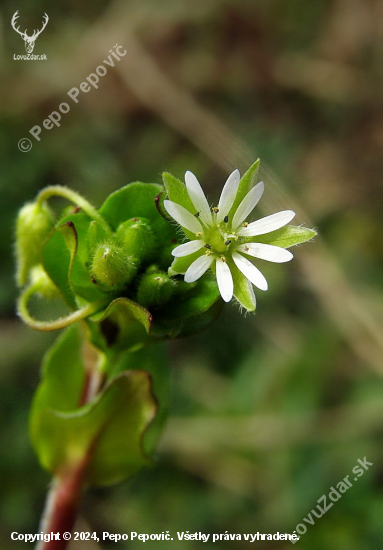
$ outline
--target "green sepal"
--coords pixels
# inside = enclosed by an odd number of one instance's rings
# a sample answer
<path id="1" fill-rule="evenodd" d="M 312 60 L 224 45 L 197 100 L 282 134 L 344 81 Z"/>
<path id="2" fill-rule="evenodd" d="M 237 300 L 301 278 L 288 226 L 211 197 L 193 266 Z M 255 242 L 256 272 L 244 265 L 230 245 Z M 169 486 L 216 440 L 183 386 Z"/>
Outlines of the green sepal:
<path id="1" fill-rule="evenodd" d="M 231 221 L 239 205 L 246 195 L 255 184 L 256 179 L 258 174 L 260 163 L 260 158 L 253 163 L 240 180 L 236 196 L 228 215 L 230 221 Z"/>
<path id="2" fill-rule="evenodd" d="M 170 200 L 180 205 L 194 215 L 197 212 L 188 194 L 187 190 L 186 185 L 177 178 L 170 173 L 164 172 L 162 175 L 166 192 Z M 188 238 L 193 240 L 195 237 L 194 233 L 190 231 L 185 228 L 182 228 L 183 231 Z"/>
<path id="3" fill-rule="evenodd" d="M 166 192 L 170 200 L 182 206 L 191 213 L 195 215 L 195 208 L 191 200 L 187 191 L 186 185 L 181 181 L 170 173 L 164 172 L 162 176 Z"/>
<path id="4" fill-rule="evenodd" d="M 85 481 L 92 485 L 104 485 L 118 482 L 128 477 L 142 466 L 150 462 L 143 448 L 142 441 L 143 435 L 156 414 L 157 406 L 151 390 L 150 374 L 141 370 L 121 372 L 111 379 L 93 401 L 79 408 L 79 405 L 84 385 L 85 360 L 82 355 L 82 340 L 77 327 L 69 327 L 45 357 L 43 369 L 43 379 L 36 394 L 31 411 L 30 424 L 31 439 L 42 466 L 56 476 L 62 474 L 67 470 L 88 462 L 85 474 Z"/>
<path id="5" fill-rule="evenodd" d="M 246 238 L 244 242 L 252 242 L 268 244 L 281 247 L 286 248 L 308 241 L 317 235 L 317 232 L 313 229 L 306 228 L 301 226 L 293 226 L 289 225 L 282 228 L 264 235 Z"/>
<path id="6" fill-rule="evenodd" d="M 184 275 L 186 271 L 194 261 L 204 254 L 206 249 L 202 249 L 195 252 L 186 256 L 180 257 L 176 257 L 173 262 L 169 268 L 169 275 L 172 276 L 178 274 Z"/>
<path id="7" fill-rule="evenodd" d="M 222 306 L 222 302 L 216 281 L 210 274 L 206 274 L 194 283 L 190 283 L 179 282 L 179 287 L 182 291 L 175 295 L 174 299 L 167 304 L 158 314 L 153 315 L 153 324 L 151 332 L 151 336 L 174 338 L 195 332 L 206 326 L 215 319 Z M 216 303 L 220 304 L 215 307 Z"/>
<path id="8" fill-rule="evenodd" d="M 240 305 L 242 307 L 248 312 L 253 312 L 256 308 L 256 300 L 252 285 L 250 281 L 245 277 L 230 258 L 228 261 L 228 265 L 230 269 L 233 279 L 234 287 L 234 292 L 233 290 L 234 297 Z"/>

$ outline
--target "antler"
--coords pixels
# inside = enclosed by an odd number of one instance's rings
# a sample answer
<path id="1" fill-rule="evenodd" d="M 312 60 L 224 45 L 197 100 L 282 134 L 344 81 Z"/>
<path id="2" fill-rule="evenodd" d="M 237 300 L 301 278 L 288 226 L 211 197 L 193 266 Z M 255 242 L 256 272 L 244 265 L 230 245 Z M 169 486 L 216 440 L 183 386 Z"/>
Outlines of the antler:
<path id="1" fill-rule="evenodd" d="M 39 35 L 45 28 L 49 20 L 49 18 L 47 14 L 45 13 L 44 15 L 43 24 L 42 28 L 38 31 L 34 30 L 33 37 L 33 38 L 37 38 Z"/>
<path id="2" fill-rule="evenodd" d="M 26 35 L 26 30 L 24 33 L 19 30 L 19 29 L 20 28 L 15 26 L 16 22 L 16 20 L 19 16 L 18 13 L 18 9 L 13 16 L 11 22 L 13 29 L 17 32 L 24 38 Z"/>

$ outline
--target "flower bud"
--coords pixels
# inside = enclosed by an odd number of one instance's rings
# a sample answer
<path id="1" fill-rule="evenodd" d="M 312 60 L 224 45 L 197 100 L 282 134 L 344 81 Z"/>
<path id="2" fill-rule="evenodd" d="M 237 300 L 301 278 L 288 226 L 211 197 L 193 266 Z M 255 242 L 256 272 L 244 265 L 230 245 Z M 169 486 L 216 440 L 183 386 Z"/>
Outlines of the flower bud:
<path id="1" fill-rule="evenodd" d="M 91 266 L 91 274 L 95 281 L 111 289 L 121 289 L 129 283 L 135 275 L 137 270 L 137 260 L 132 256 L 127 255 L 123 248 L 111 242 L 106 242 L 97 246 L 95 250 Z"/>
<path id="2" fill-rule="evenodd" d="M 18 286 L 23 286 L 27 281 L 30 270 L 32 267 L 41 263 L 42 246 L 53 226 L 54 222 L 53 214 L 46 204 L 33 203 L 29 203 L 20 209 L 17 221 L 16 232 L 17 282 Z"/>
<path id="3" fill-rule="evenodd" d="M 43 297 L 49 299 L 53 299 L 59 296 L 59 292 L 58 289 L 40 264 L 31 269 L 30 274 L 30 281 L 31 285 L 35 287 L 37 293 Z"/>
<path id="4" fill-rule="evenodd" d="M 153 273 L 148 273 L 142 276 L 137 293 L 137 302 L 145 307 L 161 305 L 167 302 L 171 297 L 175 289 L 176 283 L 171 279 L 162 271 L 158 271 Z"/>
<path id="5" fill-rule="evenodd" d="M 120 224 L 115 235 L 128 254 L 134 256 L 141 262 L 146 262 L 151 260 L 156 249 L 157 240 L 148 220 L 144 218 L 140 218 L 136 217 L 126 221 Z"/>

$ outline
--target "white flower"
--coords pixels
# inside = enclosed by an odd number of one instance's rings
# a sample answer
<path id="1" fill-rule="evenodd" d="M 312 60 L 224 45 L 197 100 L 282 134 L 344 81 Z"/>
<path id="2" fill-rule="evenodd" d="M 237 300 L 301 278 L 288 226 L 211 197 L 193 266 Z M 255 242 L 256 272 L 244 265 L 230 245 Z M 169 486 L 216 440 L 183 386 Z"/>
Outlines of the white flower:
<path id="1" fill-rule="evenodd" d="M 263 181 L 252 187 L 232 213 L 232 208 L 236 199 L 240 181 L 239 170 L 234 170 L 225 183 L 217 207 L 210 208 L 204 193 L 195 175 L 188 170 L 185 175 L 185 180 L 187 192 L 195 211 L 194 215 L 184 207 L 170 200 L 165 200 L 164 205 L 168 213 L 189 233 L 195 234 L 193 240 L 177 246 L 172 252 L 173 256 L 180 258 L 192 255 L 192 260 L 184 274 L 185 281 L 191 283 L 197 280 L 211 267 L 215 273 L 219 290 L 224 301 L 229 302 L 233 297 L 235 282 L 238 277 L 245 278 L 261 290 L 267 290 L 268 286 L 264 276 L 247 257 L 257 258 L 279 263 L 291 260 L 293 256 L 288 250 L 274 245 L 254 242 L 254 237 L 280 229 L 291 221 L 296 214 L 290 210 L 282 211 L 250 223 L 244 221 L 258 203 L 264 191 Z M 249 291 L 253 294 L 250 284 Z"/>

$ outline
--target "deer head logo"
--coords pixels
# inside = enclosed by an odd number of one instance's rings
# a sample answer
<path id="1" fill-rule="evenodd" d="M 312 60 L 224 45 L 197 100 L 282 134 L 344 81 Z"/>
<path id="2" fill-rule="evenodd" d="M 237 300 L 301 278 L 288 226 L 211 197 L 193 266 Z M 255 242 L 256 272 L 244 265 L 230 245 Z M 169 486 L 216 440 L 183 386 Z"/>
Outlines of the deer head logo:
<path id="1" fill-rule="evenodd" d="M 19 33 L 22 38 L 25 42 L 25 47 L 28 54 L 32 53 L 35 45 L 35 42 L 37 38 L 45 28 L 49 19 L 49 18 L 45 12 L 44 16 L 42 29 L 38 31 L 34 30 L 33 35 L 31 36 L 27 36 L 26 28 L 25 32 L 21 32 L 18 27 L 15 26 L 16 20 L 19 16 L 17 10 L 13 16 L 11 23 L 14 30 Z"/>

